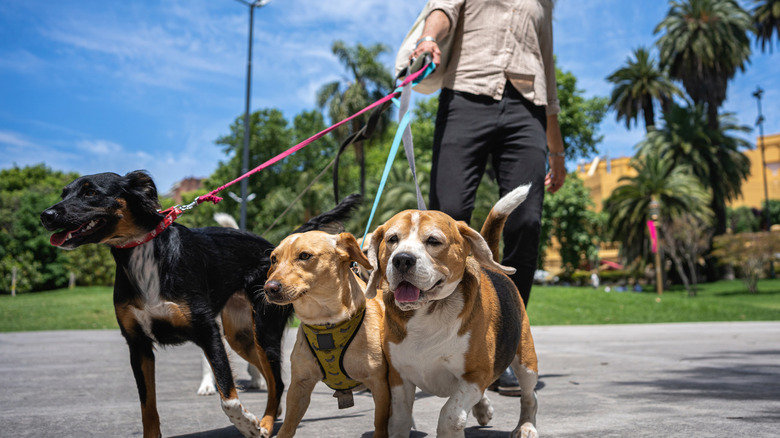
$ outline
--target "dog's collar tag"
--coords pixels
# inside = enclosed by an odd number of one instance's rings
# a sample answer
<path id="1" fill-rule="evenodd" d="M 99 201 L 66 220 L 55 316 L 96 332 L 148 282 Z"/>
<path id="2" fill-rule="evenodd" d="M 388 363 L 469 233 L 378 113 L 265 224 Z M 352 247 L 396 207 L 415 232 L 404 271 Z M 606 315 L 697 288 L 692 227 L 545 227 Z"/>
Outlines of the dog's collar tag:
<path id="1" fill-rule="evenodd" d="M 338 409 L 344 409 L 349 408 L 354 406 L 354 400 L 352 390 L 348 389 L 349 390 L 339 390 L 335 391 L 333 396 L 337 398 L 338 404 Z"/>

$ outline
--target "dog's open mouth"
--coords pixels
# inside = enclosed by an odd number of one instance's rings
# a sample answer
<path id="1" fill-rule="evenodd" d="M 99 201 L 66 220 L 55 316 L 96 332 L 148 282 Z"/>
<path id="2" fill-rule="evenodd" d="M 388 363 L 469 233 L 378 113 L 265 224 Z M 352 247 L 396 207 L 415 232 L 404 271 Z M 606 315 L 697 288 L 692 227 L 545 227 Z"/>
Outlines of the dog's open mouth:
<path id="1" fill-rule="evenodd" d="M 402 281 L 399 285 L 394 292 L 395 299 L 400 303 L 415 302 L 420 299 L 421 291 L 418 287 L 406 281 Z M 432 290 L 439 286 L 444 280 L 440 280 L 431 288 L 426 292 Z"/>
<path id="2" fill-rule="evenodd" d="M 106 219 L 95 219 L 83 224 L 74 230 L 60 232 L 53 234 L 50 238 L 51 245 L 58 247 L 71 240 L 77 237 L 84 237 L 94 233 L 104 226 L 106 223 Z"/>

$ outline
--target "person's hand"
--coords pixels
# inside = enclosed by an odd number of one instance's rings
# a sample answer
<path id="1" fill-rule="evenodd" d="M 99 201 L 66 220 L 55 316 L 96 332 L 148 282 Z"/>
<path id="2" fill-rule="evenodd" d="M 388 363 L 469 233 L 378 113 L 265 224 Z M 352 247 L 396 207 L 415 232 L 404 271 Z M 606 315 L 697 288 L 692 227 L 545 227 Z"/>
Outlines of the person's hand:
<path id="1" fill-rule="evenodd" d="M 566 174 L 565 161 L 565 157 L 561 156 L 556 156 L 551 154 L 549 157 L 550 171 L 545 177 L 545 186 L 549 193 L 555 193 L 562 187 L 565 181 Z"/>
<path id="2" fill-rule="evenodd" d="M 415 59 L 421 56 L 426 52 L 431 53 L 432 58 L 432 62 L 438 67 L 441 61 L 441 52 L 438 45 L 436 41 L 421 41 L 417 46 L 412 52 L 410 59 L 410 64 L 413 63 L 412 59 Z"/>

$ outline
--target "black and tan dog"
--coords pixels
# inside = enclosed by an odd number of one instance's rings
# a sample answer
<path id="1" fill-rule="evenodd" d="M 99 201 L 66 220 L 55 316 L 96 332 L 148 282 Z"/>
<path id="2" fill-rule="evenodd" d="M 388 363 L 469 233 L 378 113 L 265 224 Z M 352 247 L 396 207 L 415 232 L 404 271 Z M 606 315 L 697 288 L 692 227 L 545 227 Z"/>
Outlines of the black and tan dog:
<path id="1" fill-rule="evenodd" d="M 410 210 L 399 213 L 374 231 L 367 252 L 373 268 L 365 296 L 371 298 L 379 284 L 383 285 L 386 308 L 384 349 L 389 365 L 388 378 L 391 390 L 392 403 L 389 433 L 391 437 L 408 437 L 412 424 L 412 410 L 416 387 L 436 396 L 448 398 L 441 411 L 437 427 L 437 437 L 463 437 L 469 411 L 473 412 L 479 423 L 484 426 L 492 417 L 493 410 L 484 390 L 511 364 L 522 388 L 520 420 L 511 437 L 535 438 L 537 363 L 529 322 L 519 292 L 507 274 L 515 270 L 498 264 L 494 259 L 498 250 L 498 237 L 507 216 L 526 198 L 529 186 L 521 186 L 503 197 L 493 208 L 480 235 L 464 222 L 458 222 L 442 212 Z"/>
<path id="2" fill-rule="evenodd" d="M 309 405 L 311 394 L 317 382 L 324 381 L 330 388 L 339 391 L 339 408 L 351 406 L 351 390 L 363 384 L 370 390 L 374 401 L 374 438 L 386 438 L 390 405 L 390 397 L 387 379 L 387 365 L 382 349 L 382 328 L 384 324 L 384 304 L 380 297 L 368 300 L 364 297 L 365 283 L 352 271 L 351 264 L 355 262 L 370 269 L 369 261 L 361 251 L 354 236 L 348 233 L 332 235 L 318 230 L 287 236 L 271 254 L 271 266 L 265 288 L 266 298 L 273 303 L 292 305 L 301 323 L 291 357 L 291 379 L 287 397 L 287 412 L 278 437 L 285 438 L 293 436 Z M 348 402 L 342 404 L 345 396 Z"/>
<path id="3" fill-rule="evenodd" d="M 114 304 L 119 325 L 129 347 L 131 366 L 138 387 L 145 438 L 161 437 L 159 418 L 156 405 L 154 344 L 173 345 L 191 341 L 202 349 L 213 370 L 223 409 L 244 437 L 269 436 L 278 415 L 284 385 L 281 378 L 281 339 L 292 309 L 268 304 L 262 295 L 273 245 L 258 236 L 229 228 L 215 227 L 193 229 L 174 223 L 146 243 L 129 247 L 156 229 L 164 218 L 158 211 L 157 190 L 150 176 L 145 171 L 135 171 L 122 176 L 110 172 L 80 177 L 64 188 L 61 201 L 41 214 L 42 223 L 50 231 L 59 231 L 51 236 L 51 244 L 68 249 L 91 243 L 109 244 L 117 265 L 114 290 Z M 246 293 L 253 307 L 251 325 L 233 320 L 229 314 L 221 316 L 225 335 L 232 348 L 261 371 L 267 381 L 268 396 L 265 414 L 260 421 L 240 404 L 217 319 L 226 303 L 234 293 Z M 333 210 L 307 222 L 298 231 L 318 229 L 346 219 L 359 200 L 351 196 Z"/>

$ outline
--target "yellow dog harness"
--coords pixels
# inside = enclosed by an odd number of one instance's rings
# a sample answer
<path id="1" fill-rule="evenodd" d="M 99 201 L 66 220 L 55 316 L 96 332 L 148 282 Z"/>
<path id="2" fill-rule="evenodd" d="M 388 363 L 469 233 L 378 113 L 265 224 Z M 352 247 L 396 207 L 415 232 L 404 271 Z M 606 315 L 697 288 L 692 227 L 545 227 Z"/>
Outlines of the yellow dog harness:
<path id="1" fill-rule="evenodd" d="M 361 325 L 365 314 L 365 307 L 347 321 L 334 325 L 314 325 L 302 324 L 301 326 L 305 335 L 310 349 L 317 359 L 324 376 L 322 381 L 330 388 L 337 391 L 347 391 L 359 386 L 361 382 L 351 379 L 343 368 L 343 360 L 345 352 Z"/>

